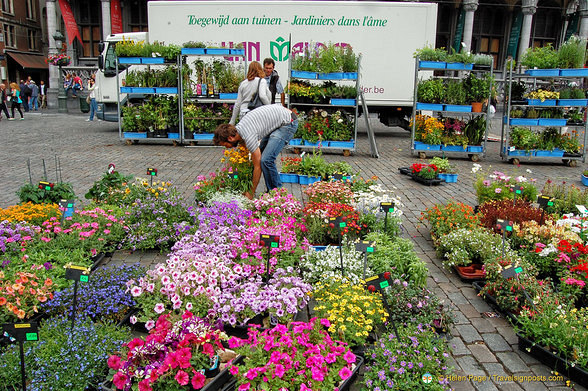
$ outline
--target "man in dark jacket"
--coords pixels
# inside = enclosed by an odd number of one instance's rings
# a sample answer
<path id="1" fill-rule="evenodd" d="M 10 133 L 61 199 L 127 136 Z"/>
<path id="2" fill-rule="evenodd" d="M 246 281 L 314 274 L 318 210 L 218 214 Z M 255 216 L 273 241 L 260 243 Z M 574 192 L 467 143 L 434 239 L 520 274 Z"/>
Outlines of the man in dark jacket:
<path id="1" fill-rule="evenodd" d="M 275 61 L 271 58 L 265 58 L 264 61 L 264 71 L 266 76 L 265 79 L 271 93 L 271 104 L 277 103 L 275 101 L 276 93 L 280 93 L 281 105 L 286 106 L 284 89 L 279 79 L 279 75 L 275 69 Z"/>
<path id="2" fill-rule="evenodd" d="M 20 84 L 21 92 L 21 97 L 23 104 L 23 105 L 25 112 L 29 112 L 29 102 L 32 94 L 32 90 L 30 88 L 28 79 L 25 83 L 21 79 L 21 86 Z"/>

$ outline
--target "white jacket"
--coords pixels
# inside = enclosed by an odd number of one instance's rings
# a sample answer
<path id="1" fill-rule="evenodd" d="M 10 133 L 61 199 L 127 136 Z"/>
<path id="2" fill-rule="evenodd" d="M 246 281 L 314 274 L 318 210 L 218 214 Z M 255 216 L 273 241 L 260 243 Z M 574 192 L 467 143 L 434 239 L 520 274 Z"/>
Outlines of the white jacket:
<path id="1" fill-rule="evenodd" d="M 271 95 L 266 81 L 257 77 L 250 81 L 246 79 L 240 83 L 238 90 L 238 96 L 234 106 L 231 119 L 230 124 L 234 125 L 238 115 L 242 116 L 246 114 L 249 110 L 247 106 L 251 101 L 253 94 L 257 92 L 259 81 L 259 92 L 260 98 L 264 105 L 271 104 Z"/>

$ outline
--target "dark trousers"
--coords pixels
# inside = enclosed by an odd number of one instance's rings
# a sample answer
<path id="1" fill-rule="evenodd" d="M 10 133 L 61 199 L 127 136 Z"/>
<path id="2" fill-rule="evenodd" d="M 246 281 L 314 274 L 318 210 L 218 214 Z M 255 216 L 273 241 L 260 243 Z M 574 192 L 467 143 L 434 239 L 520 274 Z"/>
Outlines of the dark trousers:
<path id="1" fill-rule="evenodd" d="M 23 107 L 26 113 L 27 112 L 29 111 L 29 105 L 28 103 L 30 96 L 25 95 L 25 96 L 22 97 L 22 101 Z"/>
<path id="2" fill-rule="evenodd" d="M 20 107 L 20 103 L 14 102 L 13 100 L 11 107 L 11 111 L 13 119 L 14 117 L 14 112 L 15 108 L 17 109 L 20 114 L 21 118 L 24 118 L 23 114 Z"/>
<path id="3" fill-rule="evenodd" d="M 10 118 L 7 107 L 5 103 L 1 103 L 0 106 L 0 115 L 1 117 L 1 112 L 4 112 L 7 118 Z"/>

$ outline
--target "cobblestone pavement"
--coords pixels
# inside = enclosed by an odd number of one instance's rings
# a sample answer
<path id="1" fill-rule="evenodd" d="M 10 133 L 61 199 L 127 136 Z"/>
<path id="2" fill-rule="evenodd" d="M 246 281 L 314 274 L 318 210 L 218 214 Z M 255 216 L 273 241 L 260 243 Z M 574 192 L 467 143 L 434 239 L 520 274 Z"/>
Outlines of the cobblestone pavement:
<path id="1" fill-rule="evenodd" d="M 480 298 L 470 284 L 464 283 L 454 274 L 443 269 L 432 245 L 428 228 L 420 219 L 420 214 L 427 207 L 453 199 L 472 205 L 477 204 L 473 187 L 472 162 L 464 158 L 451 159 L 459 168 L 459 179 L 457 183 L 431 187 L 423 186 L 398 173 L 397 167 L 408 166 L 419 159 L 410 155 L 410 133 L 398 128 L 387 129 L 372 119 L 380 155 L 379 159 L 370 157 L 368 140 L 360 122 L 357 153 L 347 158 L 334 154 L 324 155 L 328 161 L 345 160 L 365 176 L 378 176 L 384 185 L 395 190 L 404 203 L 403 235 L 414 239 L 416 251 L 429 267 L 428 286 L 454 309 L 456 321 L 449 344 L 452 352 L 451 362 L 457 376 L 479 376 L 482 381 L 466 380 L 454 381 L 450 384 L 457 390 L 562 390 L 566 388 L 565 381 L 518 381 L 507 376 L 551 376 L 550 370 L 530 356 L 518 350 L 517 338 L 508 322 L 502 317 L 488 318 L 483 313 L 495 311 Z M 47 111 L 26 115 L 24 121 L 0 121 L 0 134 L 3 140 L 0 156 L 0 208 L 19 202 L 15 192 L 29 180 L 26 160 L 30 159 L 32 183 L 43 179 L 43 158 L 45 162 L 48 180 L 56 181 L 56 155 L 60 163 L 62 180 L 72 183 L 77 195 L 81 200 L 93 182 L 101 177 L 109 163 L 114 163 L 120 172 L 146 178 L 146 167 L 158 168 L 159 180 L 170 180 L 181 190 L 187 199 L 193 199 L 192 187 L 197 175 L 206 174 L 219 168 L 222 149 L 208 146 L 185 147 L 144 141 L 136 145 L 127 145 L 119 141 L 117 124 L 102 122 L 85 122 L 87 115 L 65 115 Z M 501 160 L 498 154 L 499 143 L 489 143 L 487 156 L 481 159 L 482 170 L 501 170 L 513 175 L 525 175 L 536 179 L 540 189 L 547 179 L 581 185 L 580 174 L 588 166 L 580 161 L 577 168 L 565 167 L 560 161 L 526 164 L 516 167 Z M 114 254 L 113 262 L 140 262 L 147 265 L 166 259 L 164 255 L 152 253 L 119 253 Z M 287 185 L 295 195 L 300 196 L 300 185 Z M 494 121 L 492 134 L 500 134 L 499 121 Z M 586 390 L 578 385 L 574 387 L 578 390 Z"/>

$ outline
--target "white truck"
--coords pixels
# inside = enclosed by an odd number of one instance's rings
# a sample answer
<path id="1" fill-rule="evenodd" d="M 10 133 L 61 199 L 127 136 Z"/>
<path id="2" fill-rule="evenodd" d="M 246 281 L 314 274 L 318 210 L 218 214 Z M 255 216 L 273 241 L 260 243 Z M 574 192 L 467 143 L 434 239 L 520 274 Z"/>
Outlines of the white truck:
<path id="1" fill-rule="evenodd" d="M 241 43 L 245 49 L 247 62 L 256 61 L 262 62 L 267 57 L 273 58 L 284 86 L 288 78 L 288 57 L 291 50 L 295 52 L 317 43 L 335 43 L 351 45 L 355 53 L 361 54 L 360 82 L 370 113 L 377 113 L 381 122 L 390 126 L 408 127 L 407 119 L 412 112 L 413 90 L 415 66 L 413 56 L 414 51 L 426 45 L 434 46 L 438 6 L 434 3 L 398 2 L 339 1 L 278 1 L 148 1 L 148 33 L 127 33 L 110 35 L 102 45 L 97 82 L 99 87 L 98 105 L 98 117 L 105 120 L 118 121 L 117 102 L 117 77 L 123 77 L 116 74 L 114 46 L 124 38 L 136 40 L 155 41 L 180 45 L 189 41 L 198 41 L 226 47 L 234 47 Z"/>

